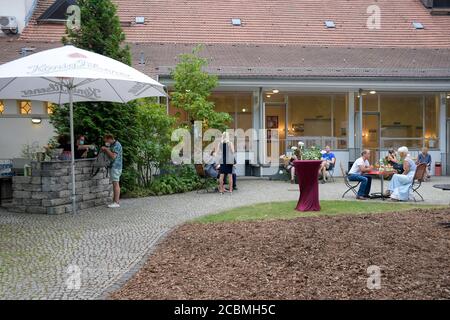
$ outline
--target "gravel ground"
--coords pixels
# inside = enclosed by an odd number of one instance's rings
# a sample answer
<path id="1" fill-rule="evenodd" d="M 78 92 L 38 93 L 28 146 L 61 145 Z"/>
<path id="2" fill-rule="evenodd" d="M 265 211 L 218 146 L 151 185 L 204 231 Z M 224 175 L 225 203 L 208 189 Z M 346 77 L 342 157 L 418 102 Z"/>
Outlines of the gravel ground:
<path id="1" fill-rule="evenodd" d="M 232 195 L 204 194 L 191 193 L 168 196 L 123 200 L 121 209 L 113 210 L 102 207 L 83 211 L 75 216 L 71 215 L 53 216 L 8 213 L 0 208 L 0 299 L 91 299 L 102 298 L 134 274 L 152 251 L 159 240 L 175 227 L 187 221 L 199 216 L 245 205 L 263 202 L 293 200 L 298 199 L 298 187 L 285 182 L 280 182 L 255 179 L 238 181 L 239 190 Z M 450 183 L 450 177 L 444 177 L 425 184 L 422 189 L 427 203 L 450 204 L 450 193 L 431 188 L 433 183 Z M 344 185 L 338 178 L 335 183 L 320 185 L 320 199 L 339 199 L 344 190 Z M 374 192 L 380 185 L 374 182 Z"/>
<path id="2" fill-rule="evenodd" d="M 450 299 L 450 229 L 442 225 L 450 220 L 450 209 L 435 211 L 422 210 L 410 212 L 353 216 L 315 217 L 273 221 L 208 224 L 192 223 L 179 227 L 158 248 L 144 267 L 120 290 L 111 295 L 113 299 L 327 299 Z M 380 271 L 380 288 L 371 290 L 367 285 L 369 266 L 376 266 Z"/>

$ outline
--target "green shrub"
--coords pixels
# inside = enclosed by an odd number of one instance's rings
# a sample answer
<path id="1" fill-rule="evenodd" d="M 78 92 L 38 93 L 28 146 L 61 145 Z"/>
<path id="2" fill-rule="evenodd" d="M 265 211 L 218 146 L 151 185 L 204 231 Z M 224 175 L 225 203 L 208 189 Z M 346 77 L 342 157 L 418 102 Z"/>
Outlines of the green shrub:
<path id="1" fill-rule="evenodd" d="M 197 190 L 200 186 L 200 180 L 193 165 L 182 165 L 180 166 L 169 166 L 164 169 L 162 174 L 156 177 L 153 180 L 149 186 L 145 187 L 137 187 L 132 190 L 127 190 L 125 197 L 138 197 L 157 196 L 187 192 Z M 215 181 L 210 179 L 211 187 L 215 185 Z"/>

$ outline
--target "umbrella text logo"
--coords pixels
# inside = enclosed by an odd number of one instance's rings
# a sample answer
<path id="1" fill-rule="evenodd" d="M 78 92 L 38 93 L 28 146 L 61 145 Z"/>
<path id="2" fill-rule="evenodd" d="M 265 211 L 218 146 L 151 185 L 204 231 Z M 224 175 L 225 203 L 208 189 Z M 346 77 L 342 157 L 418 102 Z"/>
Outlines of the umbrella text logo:
<path id="1" fill-rule="evenodd" d="M 37 88 L 22 90 L 22 98 L 31 98 L 41 96 L 56 94 L 68 94 L 68 90 L 64 87 L 57 84 L 49 84 L 49 86 L 42 88 Z M 86 87 L 88 88 L 75 88 L 73 91 L 74 96 L 78 96 L 84 98 L 95 101 L 101 98 L 101 90 L 96 88 Z"/>

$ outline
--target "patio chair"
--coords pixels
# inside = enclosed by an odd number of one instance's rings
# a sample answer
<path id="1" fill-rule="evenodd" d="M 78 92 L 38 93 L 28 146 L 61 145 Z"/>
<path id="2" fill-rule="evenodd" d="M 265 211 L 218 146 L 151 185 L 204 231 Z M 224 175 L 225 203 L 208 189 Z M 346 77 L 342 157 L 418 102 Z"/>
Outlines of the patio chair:
<path id="1" fill-rule="evenodd" d="M 195 169 L 200 181 L 200 187 L 197 191 L 197 193 L 199 193 L 203 191 L 207 193 L 211 192 L 209 191 L 213 191 L 209 186 L 209 182 L 215 179 L 207 175 L 202 164 L 195 164 Z"/>
<path id="2" fill-rule="evenodd" d="M 351 191 L 357 196 L 357 192 L 356 189 L 360 184 L 360 182 L 351 182 L 348 178 L 348 173 L 344 168 L 342 164 L 343 163 L 340 163 L 340 167 L 344 180 L 344 182 L 347 188 L 348 188 L 344 193 L 342 196 L 343 199 L 347 193 Z"/>
<path id="3" fill-rule="evenodd" d="M 335 182 L 334 176 L 335 164 L 332 169 L 327 169 L 326 171 L 328 174 L 332 182 Z"/>
<path id="4" fill-rule="evenodd" d="M 414 194 L 416 194 L 420 197 L 421 201 L 425 201 L 422 195 L 418 191 L 425 180 L 427 176 L 427 165 L 426 163 L 422 163 L 418 165 L 417 166 L 413 180 L 410 187 L 412 191 L 413 192 L 414 201 L 417 202 L 416 198 Z"/>

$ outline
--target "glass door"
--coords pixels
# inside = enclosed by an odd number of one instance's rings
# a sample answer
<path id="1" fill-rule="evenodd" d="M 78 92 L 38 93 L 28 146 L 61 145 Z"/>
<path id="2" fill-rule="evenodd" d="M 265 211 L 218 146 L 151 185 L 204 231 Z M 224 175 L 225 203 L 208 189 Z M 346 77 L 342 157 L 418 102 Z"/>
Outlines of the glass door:
<path id="1" fill-rule="evenodd" d="M 364 149 L 369 149 L 371 152 L 370 163 L 375 164 L 379 160 L 380 152 L 380 117 L 379 113 L 363 113 L 363 117 L 362 144 Z"/>
<path id="2" fill-rule="evenodd" d="M 282 103 L 265 103 L 265 117 L 264 124 L 266 131 L 267 150 L 267 154 L 269 161 L 276 160 L 271 157 L 279 158 L 279 156 L 285 152 L 286 130 L 286 104 Z M 272 154 L 271 150 L 274 143 L 277 143 L 279 146 L 278 154 Z M 276 130 L 278 133 L 278 141 L 275 141 L 275 137 L 272 136 L 272 130 Z"/>

